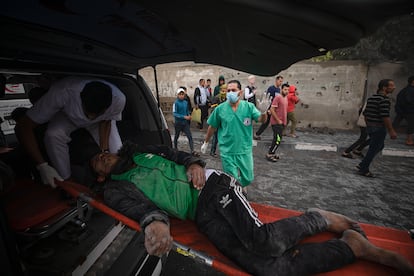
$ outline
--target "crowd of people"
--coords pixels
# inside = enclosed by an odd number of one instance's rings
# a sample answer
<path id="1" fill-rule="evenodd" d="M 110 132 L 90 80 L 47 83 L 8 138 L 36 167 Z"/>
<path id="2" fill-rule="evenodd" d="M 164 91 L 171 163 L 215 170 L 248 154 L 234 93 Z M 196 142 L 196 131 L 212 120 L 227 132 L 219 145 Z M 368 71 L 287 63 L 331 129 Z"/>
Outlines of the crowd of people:
<path id="1" fill-rule="evenodd" d="M 218 83 L 212 90 L 210 79 L 200 79 L 193 95 L 194 109 L 201 113 L 200 119 L 197 123 L 197 128 L 203 132 L 207 122 L 207 131 L 204 142 L 200 150 L 203 154 L 207 153 L 211 140 L 210 156 L 217 157 L 217 145 L 219 145 L 222 165 L 223 170 L 236 178 L 244 187 L 250 184 L 254 178 L 253 171 L 254 162 L 252 152 L 253 140 L 260 140 L 260 135 L 270 123 L 273 131 L 273 141 L 265 158 L 274 163 L 280 158 L 276 153 L 289 122 L 291 122 L 289 137 L 296 137 L 296 124 L 295 107 L 299 100 L 296 87 L 283 82 L 283 77 L 278 75 L 275 79 L 275 84 L 270 86 L 265 92 L 260 93 L 255 83 L 256 78 L 253 74 L 247 77 L 245 89 L 238 80 L 232 80 L 226 83 L 224 76 L 219 76 Z M 173 105 L 174 124 L 175 128 L 174 147 L 178 148 L 177 143 L 180 133 L 184 132 L 188 139 L 191 153 L 196 157 L 200 154 L 194 150 L 192 135 L 190 128 L 192 119 L 191 103 L 185 87 L 180 87 L 177 91 L 177 98 Z M 262 123 L 258 131 L 254 133 L 253 126 L 254 121 Z"/>
<path id="2" fill-rule="evenodd" d="M 260 136 L 270 123 L 274 134 L 274 138 L 272 144 L 266 157 L 269 161 L 276 162 L 279 157 L 275 152 L 281 141 L 283 136 L 297 137 L 296 132 L 296 128 L 297 122 L 295 114 L 295 106 L 299 103 L 298 92 L 295 86 L 287 83 L 283 83 L 283 76 L 276 76 L 274 85 L 269 86 L 265 92 L 260 93 L 255 83 L 256 79 L 254 75 L 247 76 L 247 83 L 243 90 L 241 84 L 237 92 L 237 96 L 233 95 L 235 91 L 230 91 L 225 82 L 224 76 L 220 76 L 218 82 L 211 95 L 210 80 L 200 79 L 197 87 L 194 92 L 194 100 L 195 108 L 201 110 L 201 121 L 197 125 L 200 130 L 203 130 L 205 122 L 209 116 L 218 114 L 218 112 L 224 108 L 218 108 L 218 106 L 227 100 L 232 105 L 231 98 L 238 107 L 238 100 L 243 100 L 258 108 L 258 103 L 263 104 L 262 98 L 265 97 L 269 101 L 266 112 L 266 120 L 264 120 L 257 131 L 253 133 L 253 140 L 261 140 Z M 212 135 L 208 133 L 202 151 L 206 151 L 206 146 L 210 139 L 212 140 L 210 156 L 217 156 L 216 149 L 219 142 L 218 129 L 213 127 L 214 131 Z M 222 143 L 220 154 L 226 156 L 227 148 Z M 228 132 L 231 128 L 220 126 L 224 135 L 224 131 Z M 289 122 L 291 124 L 289 134 L 286 134 Z M 285 87 L 285 91 L 281 93 L 281 86 Z M 206 121 L 208 125 L 207 132 L 210 128 L 210 122 Z M 252 124 L 248 124 L 252 128 L 248 129 L 253 131 Z M 247 135 L 246 141 L 251 139 Z M 243 148 L 241 145 L 236 148 Z M 219 110 L 215 113 L 215 109 Z M 176 122 L 180 120 L 176 118 Z M 245 119 L 239 118 L 243 121 Z"/>
<path id="3" fill-rule="evenodd" d="M 208 152 L 215 158 L 219 147 L 223 171 L 233 176 L 244 186 L 250 185 L 254 178 L 253 172 L 254 162 L 252 152 L 253 140 L 260 140 L 263 132 L 270 124 L 273 133 L 273 137 L 265 159 L 271 162 L 277 162 L 280 158 L 278 150 L 284 136 L 297 137 L 296 131 L 297 121 L 294 108 L 300 100 L 296 86 L 284 81 L 283 76 L 276 76 L 274 84 L 268 87 L 264 93 L 258 91 L 255 76 L 251 75 L 244 80 L 245 86 L 237 80 L 232 80 L 226 83 L 224 76 L 219 76 L 217 85 L 212 89 L 211 79 L 200 79 L 191 99 L 185 86 L 180 86 L 176 92 L 176 99 L 173 105 L 175 135 L 173 141 L 174 148 L 178 149 L 178 138 L 182 132 L 187 138 L 190 152 L 195 156 L 201 154 L 195 149 L 191 129 L 192 113 L 197 109 L 201 115 L 197 123 L 197 129 L 207 132 L 200 151 L 204 154 Z M 22 144 L 34 161 L 43 181 L 53 185 L 53 178 L 66 179 L 70 177 L 69 157 L 67 144 L 71 132 L 78 128 L 86 128 L 104 151 L 116 152 L 122 146 L 115 122 L 120 119 L 120 115 L 125 104 L 125 98 L 115 85 L 102 80 L 92 80 L 69 77 L 52 83 L 48 89 L 48 93 L 42 88 L 36 87 L 32 92 L 36 104 L 29 110 L 20 108 L 14 111 L 12 115 L 17 123 L 15 130 Z M 361 157 L 362 161 L 356 166 L 360 175 L 368 177 L 374 176 L 369 169 L 372 160 L 384 147 L 385 134 L 387 130 L 392 140 L 397 136 L 395 129 L 399 127 L 402 120 L 407 120 L 406 145 L 410 146 L 414 145 L 413 137 L 414 129 L 414 76 L 409 76 L 407 85 L 397 94 L 395 107 L 396 117 L 392 123 L 390 117 L 391 102 L 388 96 L 395 91 L 395 82 L 390 79 L 381 80 L 378 85 L 378 90 L 361 105 L 357 124 L 360 128 L 360 136 L 357 141 L 343 151 L 342 156 L 348 158 Z M 49 121 L 43 133 L 49 147 L 45 148 L 39 143 L 34 143 L 37 128 Z M 262 123 L 254 133 L 253 127 L 255 121 Z M 369 146 L 365 155 L 362 149 Z M 62 89 L 65 93 L 56 96 Z M 101 93 L 97 98 L 96 93 Z"/>
<path id="4" fill-rule="evenodd" d="M 121 144 L 114 122 L 120 118 L 120 114 L 126 101 L 119 89 L 107 82 L 99 80 L 92 82 L 77 78 L 69 77 L 51 84 L 47 94 L 45 88 L 35 87 L 30 93 L 33 97 L 32 104 L 46 94 L 45 99 L 41 99 L 32 109 L 19 108 L 14 111 L 12 115 L 16 122 L 19 121 L 16 128 L 16 135 L 21 136 L 22 144 L 30 146 L 29 152 L 35 161 L 40 165 L 42 171 L 53 174 L 40 154 L 37 146 L 25 141 L 32 138 L 33 129 L 50 120 L 46 133 L 46 138 L 51 146 L 47 150 L 51 162 L 56 164 L 58 176 L 65 178 L 69 175 L 67 163 L 67 157 L 57 160 L 54 156 L 62 156 L 61 152 L 67 152 L 66 143 L 68 135 L 74 129 L 91 125 L 90 131 L 103 149 L 115 152 L 120 148 Z M 197 155 L 191 133 L 191 122 L 193 109 L 200 110 L 201 118 L 197 124 L 198 130 L 208 131 L 214 118 L 224 109 L 221 105 L 226 101 L 231 105 L 243 101 L 251 104 L 253 111 L 260 110 L 264 95 L 270 103 L 263 122 L 253 134 L 253 140 L 261 140 L 261 135 L 270 123 L 273 133 L 273 140 L 265 159 L 274 162 L 280 158 L 276 153 L 283 136 L 297 137 L 296 131 L 297 121 L 295 113 L 295 107 L 300 100 L 296 86 L 284 81 L 283 76 L 276 76 L 274 84 L 268 87 L 264 93 L 258 91 L 255 76 L 251 75 L 246 78 L 244 88 L 242 83 L 237 84 L 237 91 L 228 86 L 223 75 L 219 76 L 217 85 L 213 89 L 211 85 L 211 79 L 200 79 L 191 99 L 185 86 L 180 86 L 176 92 L 177 98 L 173 106 L 174 124 L 175 128 L 174 147 L 178 147 L 178 138 L 181 132 L 187 135 L 190 152 Z M 391 103 L 388 96 L 395 91 L 394 81 L 385 79 L 379 83 L 377 92 L 360 106 L 357 125 L 360 129 L 360 136 L 358 140 L 342 152 L 342 157 L 353 158 L 357 156 L 366 157 L 362 151 L 367 146 L 372 144 L 372 127 L 386 127 L 392 139 L 396 137 L 396 129 L 400 128 L 401 121 L 405 120 L 407 125 L 406 132 L 406 145 L 410 146 L 414 145 L 413 135 L 414 131 L 414 76 L 410 76 L 406 87 L 401 90 L 396 97 L 394 122 L 390 122 Z M 217 124 L 214 133 L 205 142 L 212 140 L 210 151 L 210 155 L 217 156 L 217 146 L 220 142 L 220 132 Z M 108 92 L 106 98 L 100 97 L 96 103 L 88 98 L 95 99 L 93 90 L 108 90 L 108 85 L 112 90 L 112 95 Z M 68 92 L 62 96 L 71 97 L 66 106 L 62 105 L 64 98 L 53 97 L 56 92 L 63 89 Z M 67 119 L 54 115 L 64 113 L 76 124 L 72 125 L 62 123 Z M 242 124 L 252 126 L 251 121 L 240 118 Z M 86 111 L 94 104 L 101 104 L 92 111 Z M 82 109 L 81 116 L 70 114 Z M 83 97 L 75 98 L 70 93 L 78 93 Z M 222 149 L 220 153 L 226 153 L 226 146 L 221 144 Z M 59 132 L 62 139 L 57 139 L 57 133 L 53 132 Z M 95 122 L 94 117 L 99 117 L 99 121 Z"/>
<path id="5" fill-rule="evenodd" d="M 271 144 L 265 157 L 269 162 L 276 162 L 281 158 L 277 151 L 285 135 L 297 139 L 296 129 L 297 123 L 295 107 L 300 101 L 296 86 L 284 81 L 283 76 L 276 76 L 274 84 L 268 87 L 264 93 L 259 92 L 255 83 L 256 77 L 252 75 L 247 77 L 244 89 L 239 81 L 226 83 L 224 77 L 220 76 L 218 82 L 213 91 L 210 87 L 211 80 L 200 79 L 199 84 L 194 92 L 194 100 L 195 108 L 201 110 L 201 122 L 197 125 L 202 131 L 207 121 L 207 132 L 201 149 L 201 153 L 206 153 L 211 139 L 210 155 L 217 157 L 217 145 L 219 145 L 223 171 L 236 177 L 245 186 L 249 185 L 254 178 L 253 173 L 252 140 L 261 140 L 261 135 L 270 124 L 274 135 Z M 384 79 L 379 82 L 377 91 L 362 104 L 359 110 L 357 125 L 360 129 L 360 135 L 357 141 L 344 150 L 341 155 L 344 157 L 353 159 L 357 156 L 363 159 L 356 167 L 358 174 L 368 177 L 374 177 L 369 168 L 375 156 L 383 149 L 386 130 L 392 139 L 396 139 L 397 134 L 395 129 L 399 127 L 402 120 L 406 120 L 407 125 L 406 138 L 406 145 L 410 146 L 414 145 L 413 135 L 414 131 L 414 77 L 410 76 L 408 80 L 408 84 L 397 94 L 395 107 L 396 117 L 392 123 L 390 119 L 391 102 L 389 96 L 395 89 L 394 81 L 390 79 Z M 262 122 L 257 131 L 253 132 L 253 121 Z M 191 134 L 189 134 L 190 148 L 194 153 L 191 138 Z M 245 106 L 251 108 L 246 114 Z M 363 153 L 364 148 L 369 146 L 367 152 Z M 262 110 L 266 104 L 268 109 Z M 258 117 L 259 112 L 263 115 Z M 190 109 L 187 115 L 191 113 Z"/>

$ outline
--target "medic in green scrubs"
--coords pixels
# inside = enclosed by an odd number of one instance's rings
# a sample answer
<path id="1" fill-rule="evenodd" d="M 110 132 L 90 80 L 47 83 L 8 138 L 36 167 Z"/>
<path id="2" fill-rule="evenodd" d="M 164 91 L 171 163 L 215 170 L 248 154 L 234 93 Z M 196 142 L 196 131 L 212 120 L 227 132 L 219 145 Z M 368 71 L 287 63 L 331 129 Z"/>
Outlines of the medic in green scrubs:
<path id="1" fill-rule="evenodd" d="M 218 138 L 223 171 L 235 177 L 244 187 L 250 184 L 254 178 L 254 169 L 252 149 L 253 127 L 252 121 L 263 122 L 267 120 L 267 110 L 270 105 L 270 99 L 266 98 L 258 101 L 257 108 L 251 103 L 239 99 L 243 92 L 239 80 L 233 80 L 227 83 L 227 101 L 216 107 L 210 116 L 207 122 L 209 126 L 204 143 L 201 148 L 202 153 L 206 153 L 209 141 L 217 128 L 218 132 Z"/>

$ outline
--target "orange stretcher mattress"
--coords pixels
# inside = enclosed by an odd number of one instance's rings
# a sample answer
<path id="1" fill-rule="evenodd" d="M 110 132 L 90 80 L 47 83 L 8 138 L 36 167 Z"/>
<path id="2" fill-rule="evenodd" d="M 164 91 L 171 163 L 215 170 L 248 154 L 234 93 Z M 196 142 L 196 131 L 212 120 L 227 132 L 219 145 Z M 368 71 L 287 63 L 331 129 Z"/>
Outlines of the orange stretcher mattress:
<path id="1" fill-rule="evenodd" d="M 372 243 L 380 247 L 394 251 L 404 256 L 414 264 L 414 242 L 406 231 L 366 224 L 361 224 L 369 239 Z M 237 266 L 219 252 L 211 242 L 202 234 L 198 231 L 194 223 L 190 221 L 184 221 L 176 219 L 172 219 L 172 233 L 175 240 L 192 248 L 208 255 L 212 257 L 217 258 L 224 263 L 229 264 L 237 268 Z M 382 276 L 399 275 L 396 271 L 389 267 L 367 261 L 359 260 L 353 264 L 331 272 L 319 274 L 317 275 L 332 276 L 365 276 L 369 275 Z M 276 207 L 252 203 L 253 208 L 258 212 L 260 219 L 264 222 L 269 222 L 284 218 L 301 214 L 300 212 Z M 335 234 L 326 232 L 304 240 L 303 242 L 314 242 L 323 241 L 335 237 Z"/>
<path id="2" fill-rule="evenodd" d="M 35 183 L 30 179 L 19 179 L 16 183 L 3 193 L 0 197 L 3 202 L 10 226 L 15 231 L 24 231 L 33 227 L 38 226 L 49 221 L 72 208 L 71 204 L 71 200 L 63 199 L 61 192 L 57 189 L 53 189 L 48 186 Z"/>

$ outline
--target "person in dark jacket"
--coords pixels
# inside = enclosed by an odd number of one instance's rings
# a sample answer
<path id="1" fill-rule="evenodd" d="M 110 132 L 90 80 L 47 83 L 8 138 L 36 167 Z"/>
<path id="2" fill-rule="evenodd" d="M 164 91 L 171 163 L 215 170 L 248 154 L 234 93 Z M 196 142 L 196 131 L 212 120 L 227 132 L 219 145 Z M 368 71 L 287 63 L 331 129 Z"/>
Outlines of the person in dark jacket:
<path id="1" fill-rule="evenodd" d="M 180 86 L 179 88 L 184 90 L 185 94 L 184 96 L 184 100 L 187 101 L 188 113 L 191 114 L 193 109 L 192 105 L 191 100 L 187 93 L 187 88 L 184 86 Z"/>
<path id="2" fill-rule="evenodd" d="M 208 91 L 205 86 L 205 80 L 200 78 L 199 83 L 194 92 L 194 103 L 196 108 L 200 108 L 201 112 L 201 123 L 198 124 L 199 130 L 203 129 L 204 122 L 208 117 L 208 113 L 210 102 L 210 96 Z"/>
<path id="3" fill-rule="evenodd" d="M 272 101 L 275 96 L 275 95 L 280 93 L 281 87 L 284 79 L 283 76 L 278 75 L 275 79 L 275 84 L 267 88 L 266 95 L 270 96 L 270 97 Z M 262 123 L 258 130 L 256 132 L 253 137 L 253 139 L 257 140 L 261 140 L 261 138 L 260 136 L 265 130 L 268 126 L 269 125 L 271 116 L 268 116 L 266 121 Z M 270 105 L 269 108 L 270 110 Z"/>
<path id="4" fill-rule="evenodd" d="M 160 256 L 168 252 L 172 246 L 172 238 L 170 234 L 168 215 L 184 219 L 193 219 L 199 228 L 213 243 L 224 254 L 248 272 L 255 275 L 305 275 L 333 270 L 351 263 L 360 258 L 388 265 L 398 269 L 407 275 L 413 275 L 414 267 L 399 254 L 373 246 L 366 238 L 358 223 L 342 215 L 318 209 L 310 209 L 300 216 L 283 219 L 270 223 L 261 222 L 243 194 L 241 185 L 231 176 L 216 170 L 204 169 L 205 163 L 200 159 L 189 154 L 171 149 L 166 146 L 152 146 L 141 148 L 135 144 L 125 143 L 118 154 L 100 153 L 92 158 L 91 166 L 98 175 L 99 181 L 104 181 L 107 176 L 113 179 L 105 184 L 104 200 L 109 206 L 131 218 L 140 222 L 145 236 L 145 246 L 149 254 Z M 319 243 L 297 244 L 304 238 L 325 231 L 330 231 L 340 234 L 341 238 Z"/>
<path id="5" fill-rule="evenodd" d="M 225 80 L 224 76 L 220 75 L 218 81 L 218 85 L 216 85 L 214 89 L 213 96 L 214 97 L 220 94 L 221 86 L 225 84 Z"/>
<path id="6" fill-rule="evenodd" d="M 226 97 L 227 90 L 227 86 L 226 84 L 222 84 L 220 88 L 220 93 L 215 96 L 214 97 L 212 101 L 212 109 L 214 112 L 215 107 L 216 107 L 227 100 Z M 216 130 L 212 138 L 212 142 L 210 150 L 210 155 L 214 157 L 218 156 L 217 155 L 216 152 L 218 141 L 218 131 Z"/>

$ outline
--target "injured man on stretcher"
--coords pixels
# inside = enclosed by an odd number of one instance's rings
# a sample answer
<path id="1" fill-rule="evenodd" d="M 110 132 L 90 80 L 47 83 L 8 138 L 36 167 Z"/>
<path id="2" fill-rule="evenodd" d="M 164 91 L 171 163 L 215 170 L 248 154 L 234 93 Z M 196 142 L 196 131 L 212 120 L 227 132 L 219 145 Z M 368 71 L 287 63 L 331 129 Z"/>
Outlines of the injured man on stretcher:
<path id="1" fill-rule="evenodd" d="M 262 223 L 242 193 L 242 187 L 234 178 L 220 171 L 205 169 L 205 164 L 201 159 L 190 154 L 171 149 L 165 146 L 150 146 L 143 148 L 126 142 L 117 154 L 99 153 L 92 158 L 90 164 L 97 175 L 99 181 L 105 181 L 105 201 L 110 207 L 139 222 L 144 230 L 145 238 L 145 246 L 149 254 L 161 256 L 169 251 L 172 246 L 168 216 L 194 220 L 199 230 L 205 234 L 220 251 L 252 275 L 306 275 L 330 271 L 352 263 L 359 258 L 393 267 L 399 271 L 401 275 L 414 275 L 414 267 L 408 260 L 394 252 L 377 247 L 368 241 L 362 229 L 356 221 L 339 214 L 314 208 L 309 209 L 302 215 L 279 220 L 271 223 Z M 302 239 L 324 231 L 329 231 L 339 234 L 340 238 L 318 243 L 298 244 Z"/>

